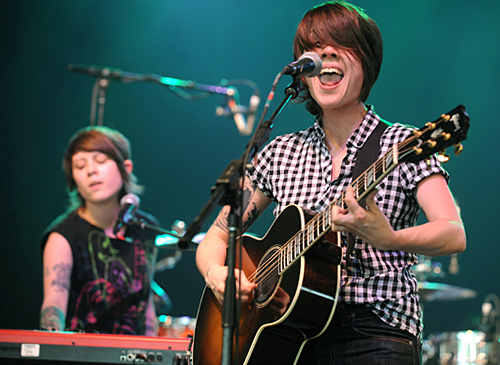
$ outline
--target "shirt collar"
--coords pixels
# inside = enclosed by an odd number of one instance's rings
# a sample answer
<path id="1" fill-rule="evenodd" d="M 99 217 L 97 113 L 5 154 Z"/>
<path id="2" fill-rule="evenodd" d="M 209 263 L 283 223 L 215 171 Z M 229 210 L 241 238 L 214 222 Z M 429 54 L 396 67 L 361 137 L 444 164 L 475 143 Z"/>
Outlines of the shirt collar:
<path id="1" fill-rule="evenodd" d="M 380 117 L 375 113 L 372 105 L 367 105 L 368 110 L 366 115 L 361 123 L 355 131 L 351 135 L 347 142 L 347 147 L 361 148 L 380 121 Z M 318 116 L 315 121 L 313 128 L 313 132 L 318 139 L 324 143 L 325 134 L 322 128 L 321 123 L 321 117 Z"/>

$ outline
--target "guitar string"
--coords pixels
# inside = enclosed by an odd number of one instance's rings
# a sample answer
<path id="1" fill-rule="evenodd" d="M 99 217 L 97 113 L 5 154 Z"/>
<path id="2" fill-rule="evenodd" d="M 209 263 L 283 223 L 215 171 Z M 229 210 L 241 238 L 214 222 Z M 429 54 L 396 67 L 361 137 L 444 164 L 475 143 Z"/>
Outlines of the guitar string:
<path id="1" fill-rule="evenodd" d="M 254 281 L 257 285 L 267 278 L 278 268 L 276 261 L 279 261 L 279 257 L 287 257 L 283 254 L 286 250 L 290 250 L 292 243 L 299 240 L 301 248 L 305 244 L 303 232 L 307 232 L 309 228 L 313 228 L 314 233 L 316 230 L 314 225 L 320 221 L 324 222 L 325 213 L 335 205 L 346 208 L 344 200 L 347 192 L 343 191 L 338 199 L 333 202 L 324 210 L 311 219 L 308 223 L 273 254 L 248 277 L 251 282 Z M 367 171 L 379 171 L 388 162 L 387 157 L 395 157 L 391 156 L 394 152 L 393 147 L 385 153 L 383 157 L 379 159 L 374 163 L 358 178 L 349 186 L 355 187 L 359 190 L 360 185 L 364 187 L 366 186 L 365 176 Z M 398 148 L 397 153 L 402 154 L 412 150 L 414 148 L 403 150 L 407 145 L 419 138 L 430 129 L 425 127 L 420 135 L 412 135 L 405 140 L 397 144 Z M 293 258 L 290 262 L 286 263 L 284 271 L 307 249 L 318 240 L 316 239 L 310 240 L 311 243 L 302 249 L 301 253 Z M 373 176 L 372 181 L 376 181 L 376 172 Z M 442 119 L 442 118 L 435 122 L 436 126 Z M 293 246 L 290 251 L 296 252 Z M 326 227 L 325 232 L 330 228 L 332 227 Z"/>
<path id="2" fill-rule="evenodd" d="M 346 203 L 344 201 L 346 192 L 342 192 L 340 197 L 334 202 L 328 206 L 328 208 L 318 214 L 306 224 L 302 230 L 298 232 L 279 249 L 272 255 L 249 276 L 249 281 L 254 281 L 258 284 L 269 278 L 271 274 L 278 267 L 276 263 L 279 258 L 286 259 L 288 255 L 282 254 L 291 248 L 293 242 L 297 240 L 297 236 L 301 235 L 298 240 L 302 248 L 306 242 L 304 240 L 305 236 L 302 232 L 307 232 L 313 225 L 313 232 L 316 232 L 316 223 L 324 222 L 324 213 L 335 205 L 338 205 L 344 208 Z M 383 157 L 375 162 L 367 171 L 379 170 L 383 164 L 387 163 L 387 159 L 393 152 L 392 147 Z M 351 186 L 357 185 L 358 189 L 360 185 L 365 186 L 365 174 L 362 174 L 359 178 L 354 181 Z M 413 136 L 397 145 L 401 148 L 397 150 L 404 153 L 403 148 L 417 137 Z M 302 252 L 312 245 L 318 239 L 312 239 L 310 244 L 306 245 L 302 250 Z M 296 255 L 289 263 L 285 262 L 285 267 L 287 267 L 301 255 Z M 257 275 L 260 275 L 258 281 L 257 279 Z M 291 251 L 295 252 L 292 247 Z M 329 229 L 329 226 L 325 231 Z"/>
<path id="3" fill-rule="evenodd" d="M 345 207 L 345 192 L 343 192 L 339 198 L 325 210 L 319 213 L 305 225 L 303 229 L 296 234 L 289 240 L 283 246 L 267 259 L 265 263 L 258 268 L 249 278 L 250 281 L 254 280 L 258 284 L 270 279 L 270 274 L 277 269 L 276 263 L 285 260 L 285 267 L 288 267 L 299 255 L 295 256 L 289 261 L 287 260 L 288 256 L 286 252 L 297 252 L 293 249 L 298 245 L 296 243 L 294 248 L 292 243 L 298 241 L 300 244 L 302 252 L 312 245 L 317 239 L 310 240 L 311 243 L 307 244 L 304 239 L 308 237 L 302 233 L 312 230 L 316 234 L 317 229 L 325 222 L 325 213 L 335 205 L 340 205 L 341 207 Z M 392 148 L 383 158 L 375 162 L 367 171 L 375 170 L 379 171 L 382 163 L 386 164 L 387 158 L 392 154 Z M 365 173 L 357 179 L 352 184 L 353 188 L 356 184 L 359 192 L 359 186 L 365 186 Z M 328 226 L 325 230 L 325 232 L 330 228 Z M 321 235 L 318 234 L 318 239 Z M 257 281 L 258 274 L 259 276 Z"/>

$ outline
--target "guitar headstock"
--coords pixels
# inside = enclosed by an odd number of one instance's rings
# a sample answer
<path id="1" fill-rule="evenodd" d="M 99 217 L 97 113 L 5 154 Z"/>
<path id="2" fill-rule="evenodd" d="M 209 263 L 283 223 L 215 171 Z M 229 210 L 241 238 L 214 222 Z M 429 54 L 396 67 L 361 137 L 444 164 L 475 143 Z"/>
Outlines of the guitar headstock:
<path id="1" fill-rule="evenodd" d="M 414 134 L 405 141 L 400 143 L 404 145 L 400 150 L 399 160 L 407 162 L 417 162 L 425 159 L 435 153 L 438 153 L 453 145 L 456 147 L 455 153 L 460 155 L 462 148 L 460 142 L 466 139 L 469 126 L 469 117 L 463 105 L 460 105 L 455 108 L 434 121 L 426 123 L 426 125 L 420 129 L 413 132 Z"/>

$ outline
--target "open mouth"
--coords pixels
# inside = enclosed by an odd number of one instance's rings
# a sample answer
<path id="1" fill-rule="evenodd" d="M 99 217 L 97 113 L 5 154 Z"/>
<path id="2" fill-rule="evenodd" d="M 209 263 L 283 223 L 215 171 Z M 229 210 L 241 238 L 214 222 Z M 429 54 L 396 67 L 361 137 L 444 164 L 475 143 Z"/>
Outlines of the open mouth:
<path id="1" fill-rule="evenodd" d="M 344 76 L 343 72 L 336 68 L 324 68 L 320 73 L 319 77 L 318 75 L 319 80 L 323 85 L 332 86 L 339 83 L 343 78 Z"/>

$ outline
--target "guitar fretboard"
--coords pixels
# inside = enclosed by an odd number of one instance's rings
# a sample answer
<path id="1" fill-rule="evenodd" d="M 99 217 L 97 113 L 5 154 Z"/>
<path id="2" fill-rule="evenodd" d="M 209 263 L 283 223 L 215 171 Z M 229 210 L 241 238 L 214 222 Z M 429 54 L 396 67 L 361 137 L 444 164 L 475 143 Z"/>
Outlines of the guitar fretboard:
<path id="1" fill-rule="evenodd" d="M 332 203 L 325 209 L 313 217 L 306 225 L 306 226 L 287 242 L 283 246 L 279 253 L 279 263 L 278 268 L 279 274 L 284 272 L 316 242 L 329 232 L 331 228 L 331 218 L 332 210 L 335 205 L 347 209 L 345 202 L 345 192 L 343 192 L 339 198 Z M 356 179 L 349 185 L 353 188 L 355 198 L 359 201 L 374 189 L 398 164 L 398 154 L 399 150 L 403 145 L 408 143 L 408 139 L 395 145 Z"/>
<path id="2" fill-rule="evenodd" d="M 465 107 L 460 105 L 447 114 L 443 114 L 436 121 L 427 123 L 420 130 L 413 130 L 413 134 L 403 141 L 396 144 L 391 148 L 356 179 L 350 185 L 353 189 L 355 198 L 359 201 L 369 194 L 400 162 L 418 162 L 454 144 L 461 152 L 459 141 L 465 140 L 469 125 L 469 118 L 465 111 Z M 332 227 L 331 219 L 333 206 L 338 206 L 347 210 L 345 202 L 345 190 L 341 196 L 321 212 L 317 214 L 299 231 L 262 264 L 250 278 L 264 278 L 276 269 L 280 276 L 294 263 L 316 242 L 328 233 Z"/>

